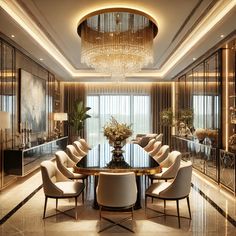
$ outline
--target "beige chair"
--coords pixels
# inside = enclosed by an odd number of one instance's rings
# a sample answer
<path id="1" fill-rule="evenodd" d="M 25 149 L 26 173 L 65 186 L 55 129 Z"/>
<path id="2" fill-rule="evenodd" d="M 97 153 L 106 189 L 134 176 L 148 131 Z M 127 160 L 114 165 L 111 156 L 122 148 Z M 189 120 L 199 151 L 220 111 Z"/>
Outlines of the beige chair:
<path id="1" fill-rule="evenodd" d="M 77 199 L 82 192 L 83 192 L 85 185 L 82 183 L 69 180 L 59 171 L 54 163 L 50 161 L 43 161 L 41 164 L 41 172 L 42 176 L 43 186 L 45 197 L 45 202 L 44 206 L 43 219 L 53 216 L 57 215 L 58 213 L 46 217 L 46 213 L 47 203 L 48 198 L 52 198 L 56 199 L 56 210 L 67 215 L 65 211 L 63 212 L 59 211 L 58 208 L 58 199 L 69 198 L 74 198 L 75 200 L 75 219 L 77 219 Z"/>
<path id="2" fill-rule="evenodd" d="M 178 225 L 180 229 L 180 217 L 184 218 L 188 218 L 180 216 L 179 211 L 179 200 L 186 198 L 187 198 L 188 209 L 189 213 L 189 219 L 191 219 L 191 213 L 189 200 L 189 196 L 191 185 L 192 169 L 192 165 L 191 160 L 187 162 L 181 165 L 173 182 L 160 182 L 152 184 L 146 191 L 145 194 L 145 209 L 147 209 L 147 199 L 148 197 L 161 199 L 164 200 L 164 212 L 162 212 L 156 211 L 158 212 L 167 215 L 165 211 L 166 207 L 166 200 L 175 200 L 177 205 L 177 206 Z"/>
<path id="3" fill-rule="evenodd" d="M 169 146 L 167 145 L 163 145 L 160 149 L 157 154 L 152 157 L 159 163 L 163 162 L 168 156 L 169 152 Z"/>
<path id="4" fill-rule="evenodd" d="M 134 173 L 132 172 L 120 173 L 116 173 L 100 172 L 98 180 L 98 183 L 96 191 L 97 197 L 97 201 L 99 206 L 100 220 L 104 219 L 112 223 L 99 231 L 101 232 L 117 225 L 130 231 L 134 232 L 133 230 L 121 224 L 121 223 L 131 219 L 133 221 L 133 208 L 135 204 L 137 197 L 137 193 L 136 178 Z M 131 217 L 127 217 L 123 219 L 118 222 L 114 222 L 114 221 L 106 217 L 102 216 L 102 210 L 112 210 L 116 211 L 131 210 Z"/>
<path id="5" fill-rule="evenodd" d="M 85 140 L 86 139 L 79 139 L 80 144 L 81 142 L 81 146 L 82 152 L 83 150 L 86 154 L 90 149 L 91 151 L 91 149 L 88 144 Z"/>
<path id="6" fill-rule="evenodd" d="M 66 147 L 66 151 L 69 157 L 73 162 L 78 163 L 84 156 L 79 154 L 77 151 L 77 150 L 74 145 L 67 145 Z"/>
<path id="7" fill-rule="evenodd" d="M 149 155 L 153 157 L 154 156 L 157 154 L 161 147 L 161 145 L 162 143 L 158 141 L 156 141 L 153 146 L 153 148 L 150 152 L 149 150 Z"/>
<path id="8" fill-rule="evenodd" d="M 151 151 L 153 149 L 154 143 L 157 141 L 154 139 L 155 138 L 151 139 L 148 143 L 143 149 L 147 152 Z"/>
<path id="9" fill-rule="evenodd" d="M 131 143 L 138 144 L 140 144 L 141 139 L 147 135 L 145 134 L 136 134 L 136 135 L 135 139 L 131 140 Z"/>
<path id="10" fill-rule="evenodd" d="M 162 142 L 163 136 L 163 134 L 161 133 L 156 136 L 156 141 L 158 141 Z"/>
<path id="11" fill-rule="evenodd" d="M 55 153 L 57 166 L 59 170 L 63 175 L 72 180 L 82 180 L 84 184 L 88 176 L 83 174 L 75 173 L 73 167 L 77 164 L 71 160 L 67 154 L 63 151 L 58 151 Z"/>
<path id="12" fill-rule="evenodd" d="M 181 160 L 181 153 L 177 151 L 172 151 L 172 152 L 168 154 L 168 156 L 164 161 L 160 163 L 161 169 L 162 167 L 162 172 L 157 174 L 151 175 L 149 175 L 150 180 L 151 178 L 151 182 L 152 184 L 154 180 L 164 180 L 166 181 L 170 179 L 174 179 L 175 178 L 177 173 L 180 166 Z"/>
<path id="13" fill-rule="evenodd" d="M 87 155 L 87 152 L 83 151 L 82 148 L 83 148 L 81 143 L 79 141 L 75 141 L 74 140 L 73 145 L 76 149 L 76 150 L 80 156 L 84 156 Z"/>

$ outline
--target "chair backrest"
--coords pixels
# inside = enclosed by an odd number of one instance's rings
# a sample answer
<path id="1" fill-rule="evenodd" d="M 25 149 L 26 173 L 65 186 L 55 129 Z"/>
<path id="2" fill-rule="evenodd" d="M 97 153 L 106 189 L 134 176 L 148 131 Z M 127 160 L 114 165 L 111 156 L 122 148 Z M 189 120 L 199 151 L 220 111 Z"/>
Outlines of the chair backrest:
<path id="1" fill-rule="evenodd" d="M 145 137 L 149 137 L 150 139 L 155 138 L 156 138 L 158 134 L 154 133 L 149 133 L 145 135 L 147 136 Z"/>
<path id="2" fill-rule="evenodd" d="M 156 141 L 153 146 L 153 148 L 150 152 L 149 150 L 149 155 L 153 157 L 154 156 L 157 154 L 161 147 L 161 145 L 162 143 L 158 141 Z"/>
<path id="3" fill-rule="evenodd" d="M 67 147 L 66 147 L 68 155 L 71 160 L 76 163 L 81 160 L 82 156 L 78 153 L 75 147 L 76 146 L 71 145 L 67 145 Z"/>
<path id="4" fill-rule="evenodd" d="M 153 139 L 152 138 L 144 148 L 145 151 L 148 152 L 152 150 L 153 148 L 153 146 L 156 141 L 154 138 Z"/>
<path id="5" fill-rule="evenodd" d="M 59 170 L 62 174 L 68 178 L 73 178 L 74 176 L 72 172 L 67 169 L 68 168 L 69 168 L 73 167 L 76 163 L 71 160 L 67 154 L 63 151 L 58 151 L 55 153 L 57 166 Z"/>
<path id="6" fill-rule="evenodd" d="M 86 141 L 84 140 L 86 139 L 79 139 L 80 144 L 81 142 L 81 147 L 82 151 L 87 152 L 91 149 L 90 148 Z"/>
<path id="7" fill-rule="evenodd" d="M 160 192 L 159 194 L 161 197 L 177 199 L 175 198 L 183 198 L 188 196 L 190 192 L 191 187 L 192 167 L 192 163 L 191 161 L 187 161 L 185 164 L 181 165 L 174 180 L 168 188 Z"/>
<path id="8" fill-rule="evenodd" d="M 163 136 L 163 134 L 161 133 L 156 136 L 156 141 L 158 141 L 162 142 Z"/>
<path id="9" fill-rule="evenodd" d="M 40 166 L 41 168 L 41 172 L 42 176 L 43 186 L 44 192 L 46 196 L 55 197 L 62 196 L 63 194 L 63 193 L 54 183 L 56 182 L 68 180 L 60 172 L 57 168 L 55 164 L 51 161 L 43 161 Z"/>
<path id="10" fill-rule="evenodd" d="M 76 150 L 80 156 L 84 156 L 87 155 L 87 152 L 83 151 L 82 147 L 83 149 L 81 142 L 77 141 L 74 141 L 73 144 L 75 146 Z"/>
<path id="11" fill-rule="evenodd" d="M 163 162 L 168 156 L 169 152 L 169 145 L 163 145 L 160 149 L 157 154 L 152 157 L 159 163 Z"/>
<path id="12" fill-rule="evenodd" d="M 173 152 L 169 153 L 167 158 L 162 162 L 160 164 L 161 167 L 167 168 L 167 169 L 162 175 L 163 178 L 175 178 L 177 173 L 180 166 L 181 160 L 181 153 L 177 151 L 171 151 Z"/>
<path id="13" fill-rule="evenodd" d="M 143 148 L 148 144 L 151 138 L 149 137 L 143 136 L 145 137 L 141 137 L 138 142 L 139 145 Z"/>
<path id="14" fill-rule="evenodd" d="M 97 196 L 97 201 L 99 205 L 110 207 L 129 207 L 134 205 L 136 201 L 137 197 L 137 191 L 136 178 L 134 172 L 116 173 L 100 172 L 98 180 L 98 185 L 96 190 Z"/>

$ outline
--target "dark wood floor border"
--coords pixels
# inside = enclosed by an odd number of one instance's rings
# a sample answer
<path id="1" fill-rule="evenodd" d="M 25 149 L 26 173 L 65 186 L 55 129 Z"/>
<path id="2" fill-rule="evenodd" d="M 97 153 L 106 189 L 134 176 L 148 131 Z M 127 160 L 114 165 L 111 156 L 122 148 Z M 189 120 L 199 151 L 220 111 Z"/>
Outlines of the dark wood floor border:
<path id="1" fill-rule="evenodd" d="M 192 183 L 191 184 L 192 188 L 197 192 L 208 202 L 224 217 L 233 225 L 236 227 L 236 221 L 228 214 L 220 207 L 210 198 L 203 192 L 197 187 Z"/>
<path id="2" fill-rule="evenodd" d="M 32 198 L 42 187 L 42 185 L 41 185 L 37 188 L 22 201 L 15 207 L 10 211 L 3 217 L 0 220 L 0 225 L 2 225 L 4 223 L 18 210 Z"/>

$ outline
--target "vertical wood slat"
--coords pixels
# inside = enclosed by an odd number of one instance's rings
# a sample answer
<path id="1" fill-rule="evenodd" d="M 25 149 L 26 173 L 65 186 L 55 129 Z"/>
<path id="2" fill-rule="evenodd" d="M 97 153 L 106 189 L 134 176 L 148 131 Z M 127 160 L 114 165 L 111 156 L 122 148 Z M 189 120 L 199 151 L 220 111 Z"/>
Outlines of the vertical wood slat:
<path id="1" fill-rule="evenodd" d="M 82 101 L 84 105 L 86 101 L 85 89 L 85 85 L 82 83 L 63 83 L 64 87 L 64 111 L 68 113 L 69 115 L 72 111 L 73 113 L 74 106 L 74 102 L 77 100 Z M 64 129 L 68 130 L 69 142 L 71 143 L 75 137 L 76 133 L 72 126 L 69 125 Z M 80 135 L 83 137 L 84 137 L 86 133 L 83 129 Z"/>
<path id="2" fill-rule="evenodd" d="M 155 83 L 152 85 L 151 94 L 151 101 L 152 121 L 152 127 L 153 133 L 163 133 L 163 144 L 170 144 L 171 142 L 171 127 L 163 126 L 161 123 L 160 116 L 160 112 L 164 109 L 171 107 L 171 95 L 172 83 L 170 82 L 165 82 L 161 83 Z"/>

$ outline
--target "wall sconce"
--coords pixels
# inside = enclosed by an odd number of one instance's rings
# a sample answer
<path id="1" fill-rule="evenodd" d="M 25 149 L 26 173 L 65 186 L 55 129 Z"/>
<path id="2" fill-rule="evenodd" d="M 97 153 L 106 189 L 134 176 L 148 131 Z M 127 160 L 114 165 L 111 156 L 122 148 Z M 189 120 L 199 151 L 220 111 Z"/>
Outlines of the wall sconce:
<path id="1" fill-rule="evenodd" d="M 4 130 L 5 132 L 5 142 L 6 146 L 4 147 L 7 147 L 7 133 L 6 129 L 9 129 L 11 127 L 10 120 L 10 113 L 8 112 L 0 111 L 0 117 L 1 121 L 0 123 L 1 139 L 1 149 L 3 149 L 3 146 L 2 145 L 4 140 L 3 138 Z"/>
<path id="2" fill-rule="evenodd" d="M 62 127 L 63 121 L 67 121 L 68 120 L 68 116 L 67 113 L 54 113 L 54 121 L 56 121 L 55 131 L 57 132 L 59 138 L 61 136 L 62 132 Z M 59 122 L 59 126 L 58 127 L 57 122 Z"/>

